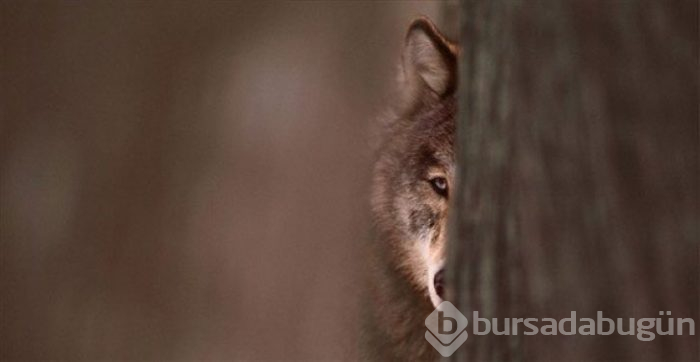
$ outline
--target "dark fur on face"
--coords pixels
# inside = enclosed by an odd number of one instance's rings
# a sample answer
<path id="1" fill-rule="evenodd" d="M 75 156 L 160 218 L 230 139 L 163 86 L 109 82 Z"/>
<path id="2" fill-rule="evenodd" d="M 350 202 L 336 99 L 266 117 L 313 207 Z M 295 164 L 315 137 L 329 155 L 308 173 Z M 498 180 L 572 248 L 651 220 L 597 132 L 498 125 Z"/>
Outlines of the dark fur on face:
<path id="1" fill-rule="evenodd" d="M 435 359 L 439 356 L 424 338 L 425 329 L 424 320 L 441 300 L 442 285 L 435 285 L 444 266 L 445 238 L 449 199 L 454 179 L 454 148 L 456 103 L 455 94 L 457 49 L 426 19 L 417 19 L 410 27 L 407 35 L 399 81 L 399 92 L 396 104 L 384 118 L 373 178 L 372 207 L 377 237 L 373 245 L 372 262 L 370 320 L 368 333 L 370 348 L 369 358 L 390 359 Z"/>
<path id="2" fill-rule="evenodd" d="M 448 212 L 447 207 L 454 175 L 454 141 L 456 104 L 454 94 L 419 105 L 413 112 L 395 120 L 384 136 L 385 141 L 380 148 L 379 157 L 375 167 L 374 180 L 373 209 L 376 229 L 382 248 L 389 248 L 383 253 L 388 266 L 397 270 L 425 300 L 430 301 L 429 289 L 430 283 L 428 271 L 430 262 L 441 263 L 444 258 L 444 238 Z M 431 182 L 433 177 L 444 177 L 448 186 L 444 193 L 439 192 Z"/>

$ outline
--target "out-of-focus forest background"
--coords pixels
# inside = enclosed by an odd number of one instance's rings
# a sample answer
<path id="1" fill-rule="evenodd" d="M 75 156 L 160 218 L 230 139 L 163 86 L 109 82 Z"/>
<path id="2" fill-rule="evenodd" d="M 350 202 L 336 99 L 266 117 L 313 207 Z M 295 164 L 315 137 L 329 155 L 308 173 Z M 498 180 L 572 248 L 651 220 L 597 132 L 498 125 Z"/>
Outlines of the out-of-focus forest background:
<path id="1" fill-rule="evenodd" d="M 188 359 L 356 357 L 358 297 L 360 293 L 362 246 L 370 235 L 367 194 L 371 155 L 368 138 L 372 118 L 381 112 L 392 87 L 405 29 L 414 16 L 424 13 L 440 24 L 442 4 L 419 2 L 207 2 L 173 1 L 120 2 L 2 1 L 0 11 L 0 358 L 131 358 Z"/>

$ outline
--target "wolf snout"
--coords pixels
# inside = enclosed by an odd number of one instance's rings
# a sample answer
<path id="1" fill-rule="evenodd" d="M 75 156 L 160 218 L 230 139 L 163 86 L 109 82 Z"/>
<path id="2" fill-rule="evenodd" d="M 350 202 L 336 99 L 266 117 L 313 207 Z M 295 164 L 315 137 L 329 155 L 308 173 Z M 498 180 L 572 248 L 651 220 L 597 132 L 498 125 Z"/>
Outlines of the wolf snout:
<path id="1" fill-rule="evenodd" d="M 444 269 L 440 269 L 435 275 L 433 281 L 435 292 L 440 298 L 444 300 Z"/>

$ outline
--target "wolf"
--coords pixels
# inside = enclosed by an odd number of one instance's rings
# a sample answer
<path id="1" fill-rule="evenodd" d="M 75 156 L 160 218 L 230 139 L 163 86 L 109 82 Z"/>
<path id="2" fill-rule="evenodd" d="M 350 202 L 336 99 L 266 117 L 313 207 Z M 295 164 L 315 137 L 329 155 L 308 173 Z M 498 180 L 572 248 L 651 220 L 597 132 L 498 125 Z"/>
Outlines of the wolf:
<path id="1" fill-rule="evenodd" d="M 397 93 L 389 109 L 381 119 L 372 184 L 371 205 L 376 236 L 370 250 L 369 295 L 363 334 L 365 358 L 373 360 L 435 360 L 440 357 L 425 338 L 425 319 L 444 299 L 444 271 L 448 206 L 454 182 L 455 166 L 454 138 L 455 134 L 457 67 L 458 47 L 442 34 L 428 18 L 422 17 L 413 21 L 408 28 L 401 57 Z"/>

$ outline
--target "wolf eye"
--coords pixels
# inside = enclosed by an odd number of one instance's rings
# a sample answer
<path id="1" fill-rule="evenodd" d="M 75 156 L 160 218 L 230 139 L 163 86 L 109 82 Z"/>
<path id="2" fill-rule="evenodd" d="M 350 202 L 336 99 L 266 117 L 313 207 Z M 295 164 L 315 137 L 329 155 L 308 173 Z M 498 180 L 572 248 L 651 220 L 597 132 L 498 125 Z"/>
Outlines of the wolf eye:
<path id="1" fill-rule="evenodd" d="M 444 197 L 446 197 L 447 196 L 448 186 L 446 178 L 442 177 L 434 177 L 429 180 L 429 181 L 435 192 Z"/>

